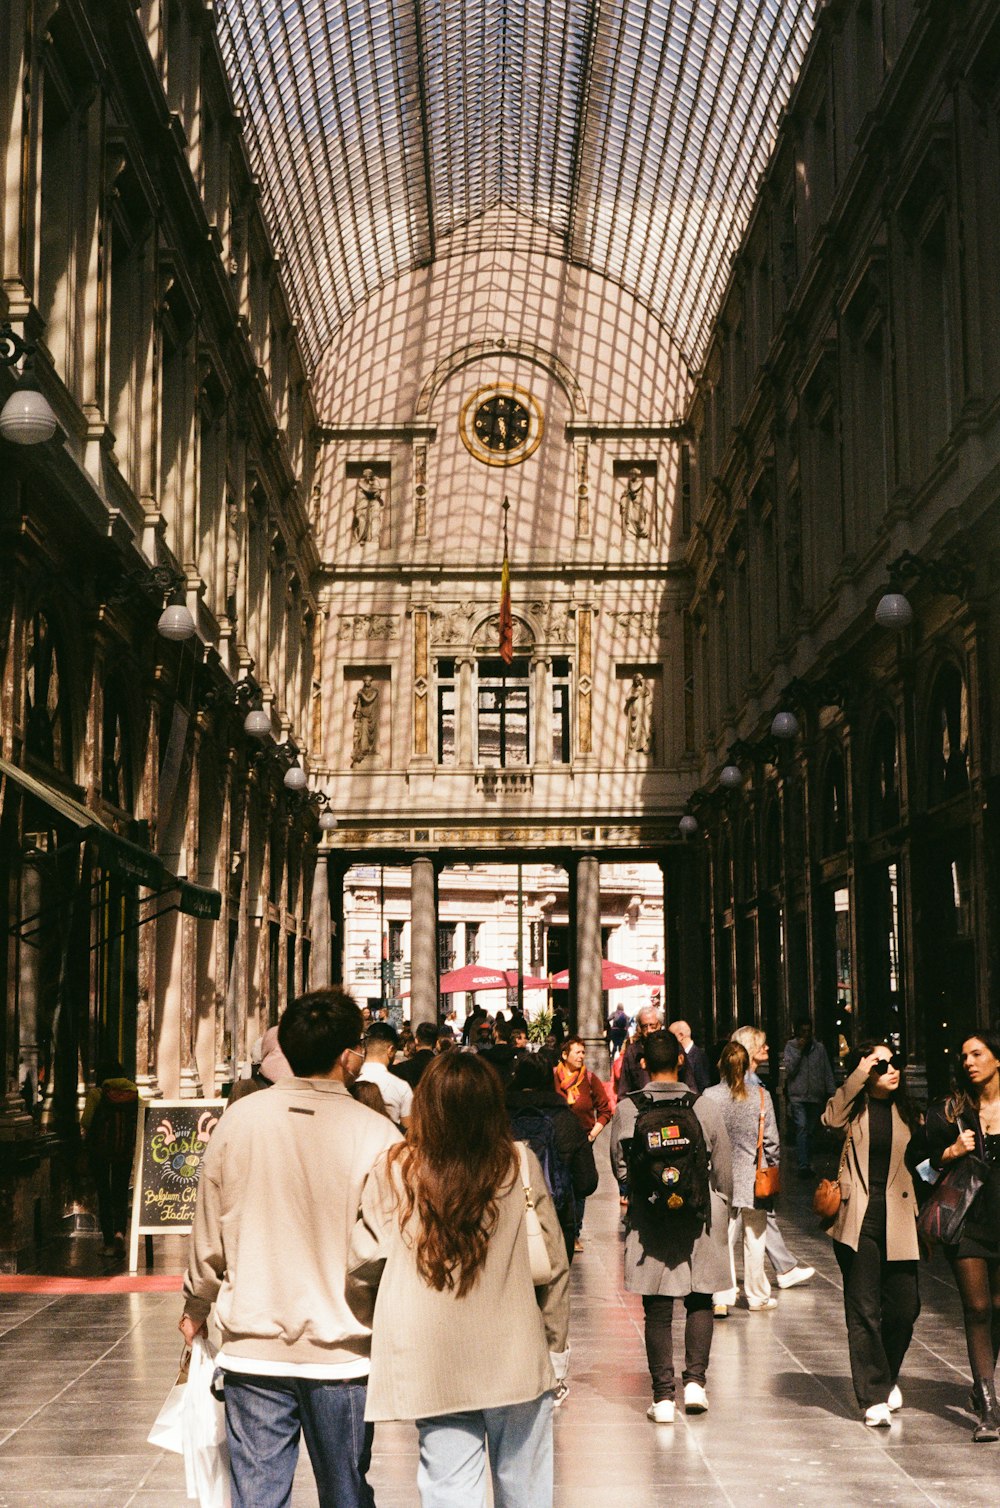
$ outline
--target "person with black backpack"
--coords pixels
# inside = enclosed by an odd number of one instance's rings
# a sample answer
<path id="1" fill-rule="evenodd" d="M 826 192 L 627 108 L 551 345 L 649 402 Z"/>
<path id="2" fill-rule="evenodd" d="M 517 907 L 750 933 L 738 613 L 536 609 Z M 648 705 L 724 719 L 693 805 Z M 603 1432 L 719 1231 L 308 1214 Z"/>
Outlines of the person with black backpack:
<path id="1" fill-rule="evenodd" d="M 684 1056 L 673 1034 L 661 1031 L 645 1037 L 642 1048 L 649 1084 L 619 1101 L 611 1127 L 611 1163 L 616 1178 L 626 1181 L 629 1203 L 625 1252 L 625 1289 L 643 1297 L 647 1357 L 652 1379 L 653 1399 L 646 1416 L 658 1424 L 674 1423 L 675 1393 L 672 1330 L 674 1299 L 683 1299 L 686 1313 L 683 1400 L 686 1414 L 701 1414 L 707 1410 L 706 1377 L 713 1332 L 713 1292 L 728 1282 L 728 1206 L 732 1196 L 732 1163 L 729 1139 L 717 1107 L 703 1097 L 696 1099 L 681 1080 Z"/>
<path id="2" fill-rule="evenodd" d="M 514 1139 L 525 1142 L 538 1158 L 557 1212 L 565 1241 L 568 1261 L 572 1265 L 578 1219 L 578 1208 L 598 1187 L 598 1175 L 591 1142 L 580 1121 L 554 1088 L 552 1059 L 544 1054 L 525 1053 L 515 1062 L 512 1081 L 506 1092 L 506 1104 Z"/>
<path id="3" fill-rule="evenodd" d="M 90 1170 L 97 1192 L 99 1217 L 103 1239 L 103 1255 L 124 1256 L 129 1210 L 129 1183 L 133 1165 L 139 1099 L 137 1086 L 126 1074 L 120 1062 L 110 1058 L 98 1064 L 95 1084 L 89 1092 L 81 1119 Z"/>

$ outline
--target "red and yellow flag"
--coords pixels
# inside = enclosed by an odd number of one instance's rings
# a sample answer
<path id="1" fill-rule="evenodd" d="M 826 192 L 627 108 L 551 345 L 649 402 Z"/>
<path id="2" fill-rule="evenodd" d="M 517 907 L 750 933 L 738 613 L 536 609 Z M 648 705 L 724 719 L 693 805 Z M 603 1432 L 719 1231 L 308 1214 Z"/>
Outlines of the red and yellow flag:
<path id="1" fill-rule="evenodd" d="M 499 610 L 499 655 L 506 665 L 511 665 L 513 658 L 513 622 L 510 587 L 510 577 L 507 535 L 507 518 L 508 500 L 504 498 L 504 543 Z"/>

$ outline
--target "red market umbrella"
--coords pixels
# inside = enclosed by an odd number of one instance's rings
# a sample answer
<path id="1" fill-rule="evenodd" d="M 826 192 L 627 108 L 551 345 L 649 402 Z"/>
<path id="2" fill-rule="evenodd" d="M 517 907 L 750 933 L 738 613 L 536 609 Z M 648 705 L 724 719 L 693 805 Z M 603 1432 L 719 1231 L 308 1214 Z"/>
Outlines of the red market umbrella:
<path id="1" fill-rule="evenodd" d="M 518 978 L 516 969 L 502 970 L 474 964 L 468 964 L 443 974 L 439 977 L 439 992 L 443 994 L 459 993 L 498 989 L 516 989 Z M 548 989 L 548 979 L 525 975 L 523 979 L 523 990 Z"/>
<path id="2" fill-rule="evenodd" d="M 663 987 L 664 982 L 664 974 L 638 970 L 625 965 L 617 964 L 605 959 L 602 963 L 602 991 L 643 986 Z M 569 970 L 564 970 L 552 976 L 552 989 L 565 989 L 569 987 Z"/>

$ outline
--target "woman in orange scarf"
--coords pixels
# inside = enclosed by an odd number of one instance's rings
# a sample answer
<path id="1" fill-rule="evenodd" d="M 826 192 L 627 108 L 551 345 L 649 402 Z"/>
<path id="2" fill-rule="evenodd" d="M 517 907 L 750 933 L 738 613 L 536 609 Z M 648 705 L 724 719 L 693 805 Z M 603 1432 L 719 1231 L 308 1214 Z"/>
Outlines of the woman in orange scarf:
<path id="1" fill-rule="evenodd" d="M 579 1036 L 571 1036 L 562 1044 L 559 1063 L 554 1068 L 554 1081 L 556 1090 L 579 1119 L 592 1143 L 612 1118 L 612 1109 L 601 1080 L 585 1067 L 585 1044 Z M 584 1201 L 580 1199 L 577 1208 L 577 1229 L 582 1228 Z M 578 1235 L 574 1250 L 583 1250 Z"/>

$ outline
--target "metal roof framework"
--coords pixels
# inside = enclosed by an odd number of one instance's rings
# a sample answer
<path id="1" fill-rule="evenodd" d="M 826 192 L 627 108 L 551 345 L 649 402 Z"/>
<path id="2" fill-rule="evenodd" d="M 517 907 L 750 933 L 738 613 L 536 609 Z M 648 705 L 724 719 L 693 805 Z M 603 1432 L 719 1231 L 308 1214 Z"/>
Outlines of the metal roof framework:
<path id="1" fill-rule="evenodd" d="M 697 370 L 779 121 L 800 69 L 823 0 L 217 0 L 221 43 L 308 359 L 313 368 L 342 324 L 374 291 L 456 249 L 476 249 L 476 228 L 498 207 L 561 245 L 565 259 L 607 276 L 636 296 L 664 324 L 691 367 Z"/>

